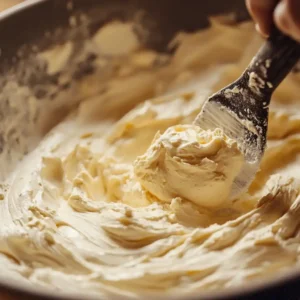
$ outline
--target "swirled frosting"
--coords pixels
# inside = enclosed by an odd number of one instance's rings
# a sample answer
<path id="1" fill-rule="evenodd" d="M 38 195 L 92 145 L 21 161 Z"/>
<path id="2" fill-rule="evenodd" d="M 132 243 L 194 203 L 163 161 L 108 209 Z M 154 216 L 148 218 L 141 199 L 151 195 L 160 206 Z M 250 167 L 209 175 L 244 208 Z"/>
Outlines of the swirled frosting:
<path id="1" fill-rule="evenodd" d="M 168 128 L 162 135 L 157 134 L 154 141 L 145 154 L 137 158 L 134 164 L 135 169 L 135 173 L 144 188 L 159 199 L 161 201 L 171 203 L 172 199 L 179 197 L 204 207 L 214 207 L 219 206 L 229 199 L 230 194 L 233 181 L 240 172 L 243 161 L 243 154 L 238 150 L 237 143 L 233 140 L 228 138 L 220 129 L 210 130 L 203 130 L 199 127 L 194 125 L 178 125 Z"/>
<path id="2" fill-rule="evenodd" d="M 248 192 L 233 202 L 228 200 L 231 184 L 244 160 L 234 141 L 228 138 L 220 130 L 206 131 L 191 125 L 207 96 L 237 78 L 261 42 L 254 32 L 252 24 L 245 23 L 237 27 L 214 23 L 211 29 L 198 33 L 181 35 L 177 38 L 180 45 L 173 58 L 159 67 L 148 69 L 148 65 L 157 64 L 158 54 L 133 48 L 117 74 L 103 93 L 82 103 L 79 108 L 47 134 L 34 151 L 25 157 L 8 179 L 1 184 L 0 211 L 0 266 L 6 276 L 34 287 L 39 286 L 60 291 L 99 295 L 107 299 L 115 295 L 130 296 L 143 299 L 147 294 L 164 295 L 179 295 L 231 288 L 284 273 L 299 265 L 300 224 L 299 169 L 300 145 L 299 75 L 292 74 L 280 87 L 272 102 L 269 128 L 268 147 L 259 172 Z"/>

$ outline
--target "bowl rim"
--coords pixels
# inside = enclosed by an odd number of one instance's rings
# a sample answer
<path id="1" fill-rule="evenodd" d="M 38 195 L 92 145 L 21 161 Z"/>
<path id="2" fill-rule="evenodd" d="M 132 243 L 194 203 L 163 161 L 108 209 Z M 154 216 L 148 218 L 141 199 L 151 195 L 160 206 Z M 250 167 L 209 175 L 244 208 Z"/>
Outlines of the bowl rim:
<path id="1" fill-rule="evenodd" d="M 2 21 L 7 18 L 20 12 L 24 10 L 24 9 L 28 9 L 32 6 L 39 4 L 42 2 L 49 1 L 47 0 L 23 0 L 23 2 L 21 2 L 0 12 L 0 21 Z"/>

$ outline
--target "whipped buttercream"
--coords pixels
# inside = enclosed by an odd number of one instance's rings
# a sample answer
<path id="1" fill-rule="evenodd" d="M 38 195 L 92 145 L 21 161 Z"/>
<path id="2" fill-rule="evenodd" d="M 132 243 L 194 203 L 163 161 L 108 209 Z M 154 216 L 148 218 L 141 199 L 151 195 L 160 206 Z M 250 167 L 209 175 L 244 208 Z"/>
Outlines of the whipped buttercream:
<path id="1" fill-rule="evenodd" d="M 233 202 L 227 201 L 229 187 L 243 160 L 235 143 L 218 130 L 205 132 L 191 125 L 207 96 L 218 90 L 238 77 L 261 43 L 251 24 L 245 23 L 235 27 L 213 22 L 209 30 L 192 34 L 181 34 L 177 40 L 180 45 L 174 57 L 154 69 L 140 64 L 144 52 L 136 47 L 128 48 L 137 51 L 122 59 L 123 65 L 101 94 L 88 99 L 44 137 L 39 146 L 22 161 L 0 188 L 0 266 L 7 278 L 15 279 L 32 287 L 40 286 L 51 290 L 81 293 L 86 297 L 91 294 L 107 298 L 119 295 L 144 299 L 146 294 L 182 296 L 193 292 L 198 296 L 204 291 L 221 290 L 271 278 L 299 266 L 300 226 L 299 168 L 300 148 L 299 75 L 291 74 L 281 86 L 272 101 L 269 126 L 268 148 L 261 165 L 261 169 L 247 193 Z M 159 61 L 159 55 L 147 52 L 147 61 Z M 87 83 L 78 87 L 78 92 L 89 87 Z"/>
<path id="2" fill-rule="evenodd" d="M 229 197 L 233 181 L 239 173 L 243 164 L 243 154 L 238 150 L 237 143 L 225 135 L 221 129 L 209 130 L 206 131 L 194 125 L 178 125 L 168 128 L 162 135 L 158 134 L 156 135 L 153 143 L 144 155 L 137 158 L 134 164 L 135 168 L 135 173 L 144 188 L 162 201 L 171 202 L 173 198 L 180 197 L 201 206 L 208 207 L 215 207 L 224 203 Z"/>

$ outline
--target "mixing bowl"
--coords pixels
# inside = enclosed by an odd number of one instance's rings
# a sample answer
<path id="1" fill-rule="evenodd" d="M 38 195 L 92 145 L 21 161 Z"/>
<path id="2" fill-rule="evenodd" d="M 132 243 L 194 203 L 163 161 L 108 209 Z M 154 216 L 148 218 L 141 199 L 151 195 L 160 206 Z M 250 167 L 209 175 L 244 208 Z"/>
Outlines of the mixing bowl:
<path id="1" fill-rule="evenodd" d="M 99 64 L 100 54 L 91 47 L 90 41 L 98 30 L 113 20 L 133 24 L 134 31 L 143 47 L 172 55 L 176 49 L 168 44 L 179 31 L 191 32 L 209 26 L 208 16 L 229 12 L 233 23 L 249 18 L 242 0 L 221 0 L 199 1 L 165 0 L 161 1 L 143 0 L 38 0 L 21 4 L 5 12 L 0 15 L 0 143 L 0 176 L 3 180 L 21 158 L 32 150 L 47 132 L 56 124 L 65 117 L 70 110 L 86 99 L 95 96 L 103 91 L 103 82 L 108 81 L 114 74 L 113 66 Z M 300 294 L 300 271 L 292 273 L 270 281 L 255 283 L 225 291 L 191 296 L 190 299 L 297 299 Z M 33 289 L 5 277 L 5 269 L 0 271 L 0 298 L 7 299 L 83 299 L 80 296 L 60 294 L 56 291 L 48 292 L 39 287 Z M 112 33 L 104 46 L 106 58 L 110 56 L 109 44 L 113 43 L 113 55 L 122 57 L 122 52 L 129 47 L 126 41 Z M 48 63 L 40 59 L 41 53 L 47 58 Z M 131 103 L 123 103 L 130 107 Z"/>

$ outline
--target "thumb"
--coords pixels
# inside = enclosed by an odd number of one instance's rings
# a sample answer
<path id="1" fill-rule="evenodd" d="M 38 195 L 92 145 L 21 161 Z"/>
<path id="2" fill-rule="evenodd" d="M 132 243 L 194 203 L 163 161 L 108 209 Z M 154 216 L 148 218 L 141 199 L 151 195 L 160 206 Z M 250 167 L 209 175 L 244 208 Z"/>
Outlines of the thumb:
<path id="1" fill-rule="evenodd" d="M 278 28 L 279 29 L 284 33 L 290 36 L 296 40 L 300 41 L 300 1 L 298 0 L 282 0 L 277 6 L 274 12 L 274 22 Z"/>

